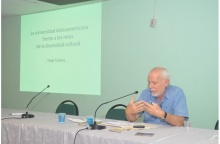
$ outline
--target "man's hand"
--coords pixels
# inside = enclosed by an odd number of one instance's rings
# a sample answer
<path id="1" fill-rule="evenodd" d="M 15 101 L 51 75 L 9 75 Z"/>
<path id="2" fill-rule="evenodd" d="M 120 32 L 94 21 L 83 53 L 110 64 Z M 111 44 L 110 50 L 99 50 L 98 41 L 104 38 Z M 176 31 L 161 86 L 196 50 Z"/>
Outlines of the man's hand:
<path id="1" fill-rule="evenodd" d="M 144 111 L 145 111 L 151 115 L 162 118 L 164 116 L 164 112 L 158 104 L 152 102 L 151 104 L 146 102 L 144 102 L 145 107 L 144 105 Z"/>
<path id="2" fill-rule="evenodd" d="M 145 106 L 144 107 L 144 111 L 152 115 L 157 117 L 162 118 L 164 117 L 165 113 L 159 105 L 155 103 L 150 103 L 152 104 L 145 102 L 144 101 Z M 165 120 L 165 121 L 170 124 L 176 126 L 181 126 L 183 125 L 184 117 L 175 115 L 168 113 L 167 112 L 167 116 Z"/>
<path id="3" fill-rule="evenodd" d="M 135 103 L 134 101 L 134 97 L 133 95 L 126 109 L 126 118 L 130 121 L 136 121 L 138 117 L 138 113 L 144 110 L 144 101 L 139 101 Z"/>

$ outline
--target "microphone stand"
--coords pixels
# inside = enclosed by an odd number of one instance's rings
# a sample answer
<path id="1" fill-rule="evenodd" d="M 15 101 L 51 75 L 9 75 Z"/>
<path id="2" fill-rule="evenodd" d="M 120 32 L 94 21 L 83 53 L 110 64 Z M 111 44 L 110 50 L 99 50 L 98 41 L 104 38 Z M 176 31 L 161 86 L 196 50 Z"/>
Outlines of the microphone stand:
<path id="1" fill-rule="evenodd" d="M 107 126 L 97 125 L 95 118 L 96 118 L 96 113 L 99 108 L 103 105 L 117 100 L 131 95 L 133 94 L 137 94 L 139 92 L 137 91 L 136 91 L 132 93 L 118 98 L 112 100 L 101 104 L 101 105 L 98 106 L 95 112 L 94 119 L 94 125 L 92 125 L 90 126 L 92 130 L 99 130 L 107 128 L 105 127 Z"/>
<path id="2" fill-rule="evenodd" d="M 43 89 L 43 90 L 33 97 L 26 107 L 26 113 L 21 115 L 21 118 L 34 118 L 34 115 L 32 114 L 28 114 L 28 107 L 29 105 L 35 97 L 36 97 L 40 94 L 46 89 L 50 87 L 50 85 L 47 86 L 47 87 Z"/>

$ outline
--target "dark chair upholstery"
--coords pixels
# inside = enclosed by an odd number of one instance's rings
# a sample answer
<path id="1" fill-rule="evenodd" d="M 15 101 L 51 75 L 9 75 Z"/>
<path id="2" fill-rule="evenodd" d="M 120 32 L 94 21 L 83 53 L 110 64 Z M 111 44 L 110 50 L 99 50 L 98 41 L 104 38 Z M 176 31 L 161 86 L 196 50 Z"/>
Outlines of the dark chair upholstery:
<path id="1" fill-rule="evenodd" d="M 56 108 L 56 113 L 66 113 L 68 115 L 74 115 L 78 116 L 79 115 L 78 106 L 73 101 L 69 100 L 66 100 L 64 101 L 58 105 L 57 110 Z"/>
<path id="2" fill-rule="evenodd" d="M 215 125 L 215 130 L 218 130 L 218 119 Z"/>
<path id="3" fill-rule="evenodd" d="M 127 121 L 125 114 L 125 110 L 127 106 L 123 104 L 117 104 L 113 106 L 108 110 L 108 111 L 105 118 L 108 119 L 122 120 Z"/>

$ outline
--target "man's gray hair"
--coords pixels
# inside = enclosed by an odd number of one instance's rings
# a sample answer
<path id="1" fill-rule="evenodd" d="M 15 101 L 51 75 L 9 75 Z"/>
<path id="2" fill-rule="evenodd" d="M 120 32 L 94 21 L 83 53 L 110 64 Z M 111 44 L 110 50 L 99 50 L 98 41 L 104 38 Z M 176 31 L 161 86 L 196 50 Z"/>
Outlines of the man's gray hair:
<path id="1" fill-rule="evenodd" d="M 153 68 L 150 72 L 151 72 L 155 70 L 159 71 L 163 78 L 169 80 L 170 80 L 170 74 L 168 70 L 162 67 L 157 67 Z"/>

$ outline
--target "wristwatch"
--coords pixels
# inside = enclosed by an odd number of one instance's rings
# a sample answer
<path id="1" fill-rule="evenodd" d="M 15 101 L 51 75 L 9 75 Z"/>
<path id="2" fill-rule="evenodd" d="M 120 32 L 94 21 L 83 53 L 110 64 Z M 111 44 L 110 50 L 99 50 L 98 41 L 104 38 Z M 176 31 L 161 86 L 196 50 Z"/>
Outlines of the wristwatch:
<path id="1" fill-rule="evenodd" d="M 165 112 L 164 117 L 165 120 L 167 116 L 167 112 Z"/>
<path id="2" fill-rule="evenodd" d="M 165 112 L 164 117 L 160 118 L 164 120 L 165 120 L 167 116 L 167 112 Z"/>

